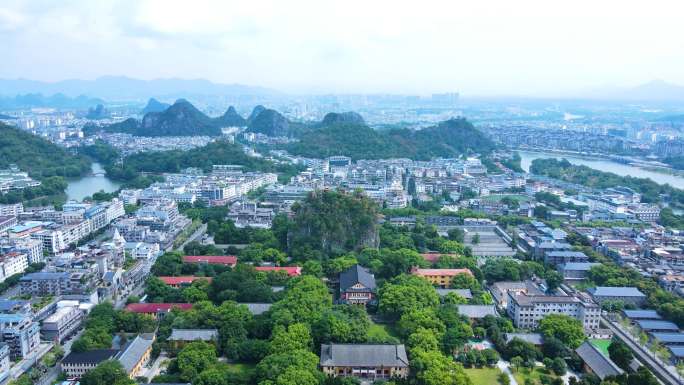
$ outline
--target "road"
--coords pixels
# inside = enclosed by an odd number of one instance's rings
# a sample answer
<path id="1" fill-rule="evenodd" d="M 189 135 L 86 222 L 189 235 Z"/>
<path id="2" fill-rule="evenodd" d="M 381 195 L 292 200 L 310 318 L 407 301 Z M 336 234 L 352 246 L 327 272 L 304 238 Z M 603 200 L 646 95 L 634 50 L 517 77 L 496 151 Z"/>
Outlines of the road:
<path id="1" fill-rule="evenodd" d="M 198 239 L 199 238 L 206 232 L 207 228 L 207 224 L 203 223 L 193 234 L 188 237 L 186 241 L 177 248 L 175 249 L 179 250 L 183 250 L 184 247 L 189 243 Z"/>
<path id="2" fill-rule="evenodd" d="M 48 369 L 48 370 L 36 383 L 36 385 L 49 385 L 55 382 L 61 371 L 59 362 L 53 367 Z M 84 329 L 80 329 L 77 333 L 62 344 L 62 348 L 64 349 L 64 356 L 68 355 L 71 351 L 71 347 L 73 343 L 80 338 L 84 331 Z"/>
<path id="3" fill-rule="evenodd" d="M 675 385 L 684 385 L 684 381 L 682 381 L 681 377 L 673 373 L 668 369 L 667 365 L 663 364 L 661 360 L 655 357 L 653 353 L 644 348 L 639 342 L 634 340 L 630 334 L 622 329 L 620 325 L 611 321 L 604 317 L 602 317 L 603 323 L 619 338 L 635 353 L 635 357 L 649 368 L 653 372 L 655 376 L 666 384 Z"/>

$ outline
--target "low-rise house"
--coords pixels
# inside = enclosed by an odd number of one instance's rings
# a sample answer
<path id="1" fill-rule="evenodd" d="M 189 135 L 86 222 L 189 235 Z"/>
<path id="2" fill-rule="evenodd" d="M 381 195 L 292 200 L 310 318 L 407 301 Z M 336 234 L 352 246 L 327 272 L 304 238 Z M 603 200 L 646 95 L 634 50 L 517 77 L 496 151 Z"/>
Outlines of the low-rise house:
<path id="1" fill-rule="evenodd" d="M 621 301 L 626 304 L 630 304 L 638 306 L 642 305 L 646 300 L 646 295 L 644 294 L 635 287 L 600 287 L 590 288 L 588 291 L 596 302 L 601 303 L 608 301 Z"/>
<path id="2" fill-rule="evenodd" d="M 674 332 L 676 333 L 668 332 L 651 332 L 650 335 L 652 339 L 665 346 L 684 346 L 684 333 Z"/>
<path id="3" fill-rule="evenodd" d="M 152 349 L 152 345 L 155 339 L 153 334 L 146 338 L 141 335 L 136 336 L 134 340 L 129 343 L 118 355 L 117 358 L 131 379 L 137 377 L 141 372 L 143 366 L 149 361 Z"/>
<path id="4" fill-rule="evenodd" d="M 83 319 L 83 312 L 76 307 L 70 306 L 57 308 L 57 311 L 43 320 L 41 329 L 44 339 L 54 341 L 60 343 L 67 337 L 74 333 L 81 323 Z"/>
<path id="5" fill-rule="evenodd" d="M 581 281 L 586 279 L 588 273 L 593 266 L 599 265 L 598 263 L 582 262 L 569 262 L 562 264 L 558 265 L 558 271 L 562 274 L 565 281 L 569 283 Z"/>
<path id="6" fill-rule="evenodd" d="M 369 272 L 369 270 L 357 264 L 340 273 L 339 277 L 340 287 L 339 299 L 341 303 L 356 304 L 360 304 L 365 305 L 376 301 L 376 284 L 374 275 Z"/>
<path id="7" fill-rule="evenodd" d="M 133 303 L 126 306 L 125 310 L 130 311 L 135 313 L 144 314 L 152 317 L 156 319 L 162 318 L 173 309 L 185 310 L 189 310 L 193 307 L 191 303 Z"/>
<path id="8" fill-rule="evenodd" d="M 287 273 L 287 275 L 291 277 L 300 276 L 302 272 L 302 268 L 299 266 L 283 266 L 285 267 L 277 266 L 259 266 L 254 268 L 257 271 L 265 272 L 278 271 L 283 271 Z"/>
<path id="9" fill-rule="evenodd" d="M 461 304 L 457 305 L 458 309 L 458 313 L 467 317 L 470 319 L 480 319 L 485 317 L 489 315 L 496 317 L 500 316 L 499 315 L 496 309 L 495 305 L 469 305 Z"/>
<path id="10" fill-rule="evenodd" d="M 92 370 L 99 364 L 104 361 L 115 358 L 115 357 L 119 351 L 114 349 L 99 349 L 80 352 L 71 352 L 61 361 L 61 369 L 68 378 L 80 378 L 86 373 Z"/>
<path id="11" fill-rule="evenodd" d="M 184 276 L 180 276 L 176 277 L 168 276 L 160 276 L 159 279 L 167 285 L 176 288 L 182 287 L 189 286 L 195 281 L 200 280 L 205 280 L 211 283 L 212 277 Z"/>
<path id="12" fill-rule="evenodd" d="M 233 267 L 235 267 L 237 263 L 237 256 L 183 256 L 183 263 L 196 263 L 215 264 Z"/>
<path id="13" fill-rule="evenodd" d="M 218 341 L 218 331 L 215 329 L 172 329 L 172 333 L 167 340 L 170 344 L 172 348 L 178 350 L 182 349 L 185 344 L 197 341 L 202 341 L 214 344 Z"/>
<path id="14" fill-rule="evenodd" d="M 543 335 L 539 333 L 506 333 L 504 335 L 506 343 L 508 343 L 514 339 L 519 339 L 532 344 L 536 346 L 541 346 L 544 341 Z"/>
<path id="15" fill-rule="evenodd" d="M 375 380 L 380 379 L 389 379 L 393 377 L 408 378 L 409 362 L 404 345 L 374 344 L 321 344 L 320 364 L 321 370 L 329 377 L 345 377 L 350 376 Z"/>
<path id="16" fill-rule="evenodd" d="M 662 320 L 636 320 L 635 323 L 642 331 L 647 332 L 676 332 L 680 330 L 677 325 L 671 322 Z"/>
<path id="17" fill-rule="evenodd" d="M 634 309 L 630 310 L 626 309 L 621 312 L 631 321 L 640 320 L 660 320 L 663 318 L 655 310 L 643 309 Z"/>
<path id="18" fill-rule="evenodd" d="M 606 356 L 596 347 L 588 341 L 586 341 L 575 350 L 575 351 L 584 362 L 584 368 L 586 372 L 595 374 L 597 376 L 602 380 L 609 376 L 616 376 L 622 374 L 624 371 L 620 368 L 611 360 Z"/>
<path id="19" fill-rule="evenodd" d="M 456 275 L 463 274 L 467 274 L 472 276 L 472 272 L 468 268 L 458 269 L 429 269 L 415 268 L 415 267 L 411 270 L 411 274 L 419 276 L 424 278 L 434 285 L 441 288 L 447 288 L 451 287 L 452 280 Z"/>
<path id="20" fill-rule="evenodd" d="M 469 300 L 473 298 L 473 297 L 472 293 L 470 289 L 445 289 L 437 288 L 436 290 L 439 296 L 443 297 L 451 293 L 453 293 L 467 300 Z"/>

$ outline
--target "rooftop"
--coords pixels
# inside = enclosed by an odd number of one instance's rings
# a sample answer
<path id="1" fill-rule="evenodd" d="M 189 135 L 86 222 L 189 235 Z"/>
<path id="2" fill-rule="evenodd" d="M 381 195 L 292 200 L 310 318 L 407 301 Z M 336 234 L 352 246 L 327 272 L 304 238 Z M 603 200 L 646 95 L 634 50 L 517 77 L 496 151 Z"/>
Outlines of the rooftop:
<path id="1" fill-rule="evenodd" d="M 151 347 L 154 341 L 153 337 L 149 339 L 144 338 L 139 335 L 133 341 L 129 343 L 119 356 L 118 359 L 127 373 L 131 373 L 135 367 L 141 360 L 143 356 Z"/>
<path id="2" fill-rule="evenodd" d="M 631 319 L 644 319 L 659 320 L 663 318 L 654 310 L 634 309 L 636 310 L 623 310 L 624 315 Z"/>
<path id="3" fill-rule="evenodd" d="M 458 310 L 459 314 L 467 316 L 469 318 L 483 318 L 488 315 L 498 317 L 499 315 L 494 305 L 458 305 Z"/>
<path id="4" fill-rule="evenodd" d="M 374 344 L 321 344 L 320 366 L 356 366 L 375 367 L 379 366 L 390 367 L 408 367 L 409 363 L 406 353 L 404 345 Z"/>
<path id="5" fill-rule="evenodd" d="M 635 287 L 605 287 L 599 286 L 588 290 L 593 296 L 623 297 L 645 297 L 645 295 Z"/>
<path id="6" fill-rule="evenodd" d="M 185 276 L 174 277 L 170 276 L 160 276 L 159 279 L 168 285 L 179 285 L 186 284 L 188 285 L 197 280 L 203 279 L 211 282 L 212 278 L 210 277 Z"/>
<path id="7" fill-rule="evenodd" d="M 20 280 L 21 281 L 46 280 L 67 279 L 71 276 L 68 272 L 37 272 L 35 273 L 30 273 L 23 276 Z"/>
<path id="8" fill-rule="evenodd" d="M 97 349 L 81 352 L 71 352 L 62 360 L 62 364 L 97 364 L 103 361 L 113 358 L 119 351 L 112 349 Z"/>
<path id="9" fill-rule="evenodd" d="M 413 268 L 411 271 L 412 274 L 424 276 L 455 276 L 459 274 L 467 274 L 472 275 L 472 273 L 469 269 L 465 268 L 461 269 L 429 269 Z"/>
<path id="10" fill-rule="evenodd" d="M 472 299 L 472 293 L 470 289 L 443 289 L 437 288 L 436 290 L 439 296 L 445 296 L 450 293 L 454 293 L 466 299 Z"/>
<path id="11" fill-rule="evenodd" d="M 586 340 L 582 345 L 578 347 L 575 351 L 599 378 L 603 379 L 608 376 L 612 376 L 622 374 L 623 370 L 617 366 L 614 362 L 607 357 L 596 347 Z"/>
<path id="12" fill-rule="evenodd" d="M 192 308 L 192 303 L 134 303 L 127 305 L 125 309 L 128 311 L 139 313 L 148 313 L 167 312 L 174 308 L 177 308 L 181 310 L 188 310 Z"/>
<path id="13" fill-rule="evenodd" d="M 663 330 L 678 331 L 679 329 L 677 325 L 669 321 L 657 320 L 636 320 L 635 321 L 641 329 L 646 330 Z"/>
<path id="14" fill-rule="evenodd" d="M 183 256 L 183 262 L 188 263 L 198 263 L 217 264 L 228 265 L 233 266 L 237 264 L 237 257 L 228 255 L 228 256 Z"/>
<path id="15" fill-rule="evenodd" d="M 255 267 L 255 270 L 258 271 L 266 272 L 271 271 L 285 271 L 290 277 L 297 276 L 301 275 L 301 270 L 302 268 L 298 266 L 288 266 L 284 267 L 276 266 L 258 266 L 260 267 Z"/>
<path id="16" fill-rule="evenodd" d="M 172 329 L 172 332 L 168 339 L 172 341 L 196 341 L 200 340 L 205 341 L 218 340 L 218 331 L 215 329 Z"/>
<path id="17" fill-rule="evenodd" d="M 654 338 L 664 345 L 675 344 L 684 344 L 684 333 L 651 333 L 652 337 Z"/>
<path id="18" fill-rule="evenodd" d="M 352 266 L 346 270 L 340 273 L 340 291 L 345 291 L 355 285 L 359 283 L 367 289 L 374 290 L 376 287 L 376 283 L 374 275 L 370 273 L 367 269 L 357 264 Z"/>
<path id="19" fill-rule="evenodd" d="M 247 306 L 248 310 L 254 315 L 259 315 L 264 313 L 270 309 L 272 305 L 271 303 L 241 303 L 239 304 Z"/>
<path id="20" fill-rule="evenodd" d="M 543 338 L 542 334 L 538 333 L 505 333 L 505 339 L 507 343 L 516 338 L 517 338 L 535 345 L 541 345 L 543 342 Z"/>

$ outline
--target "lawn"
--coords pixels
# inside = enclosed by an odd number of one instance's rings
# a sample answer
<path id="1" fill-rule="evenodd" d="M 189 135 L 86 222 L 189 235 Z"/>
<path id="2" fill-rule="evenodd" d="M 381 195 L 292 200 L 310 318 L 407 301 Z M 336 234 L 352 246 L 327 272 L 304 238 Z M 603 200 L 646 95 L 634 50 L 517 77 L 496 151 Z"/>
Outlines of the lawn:
<path id="1" fill-rule="evenodd" d="M 472 381 L 473 385 L 494 385 L 499 383 L 498 377 L 501 371 L 497 368 L 482 367 L 484 368 L 473 368 L 465 369 L 466 374 Z"/>
<path id="2" fill-rule="evenodd" d="M 535 367 L 534 369 L 528 368 L 512 369 L 513 375 L 519 385 L 524 385 L 527 379 L 531 379 L 534 383 L 541 384 L 540 375 L 546 375 L 552 378 L 558 377 L 549 370 L 545 368 L 539 367 Z"/>
<path id="3" fill-rule="evenodd" d="M 388 324 L 383 324 L 371 323 L 367 333 L 370 341 L 379 342 L 389 342 L 393 339 L 398 339 L 397 334 L 393 326 Z"/>
<path id="4" fill-rule="evenodd" d="M 607 357 L 609 356 L 608 348 L 611 344 L 612 341 L 609 339 L 590 339 L 589 341 L 592 345 L 596 347 Z"/>

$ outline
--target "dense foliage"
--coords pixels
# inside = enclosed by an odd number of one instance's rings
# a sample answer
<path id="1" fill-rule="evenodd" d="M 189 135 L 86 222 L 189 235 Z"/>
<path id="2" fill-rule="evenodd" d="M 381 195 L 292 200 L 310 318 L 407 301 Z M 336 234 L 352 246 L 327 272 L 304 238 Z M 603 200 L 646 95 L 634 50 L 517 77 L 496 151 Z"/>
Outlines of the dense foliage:
<path id="1" fill-rule="evenodd" d="M 303 134 L 300 141 L 287 147 L 290 152 L 301 155 L 321 158 L 334 155 L 346 155 L 356 159 L 407 158 L 424 160 L 436 157 L 452 157 L 473 152 L 480 153 L 487 153 L 493 150 L 495 146 L 484 134 L 474 128 L 472 124 L 463 118 L 447 120 L 435 126 L 416 131 L 405 129 L 395 129 L 387 131 L 376 131 L 366 125 L 349 123 L 336 123 L 312 130 Z"/>
<path id="2" fill-rule="evenodd" d="M 6 168 L 11 164 L 17 165 L 21 171 L 27 172 L 31 177 L 41 180 L 45 178 L 54 176 L 73 177 L 80 176 L 90 171 L 90 161 L 84 157 L 72 155 L 64 149 L 40 137 L 0 122 L 0 168 Z"/>
<path id="3" fill-rule="evenodd" d="M 292 206 L 294 217 L 289 226 L 288 240 L 290 253 L 296 258 L 303 259 L 320 259 L 331 256 L 340 255 L 353 250 L 359 250 L 364 247 L 377 247 L 379 242 L 377 224 L 377 205 L 362 193 L 356 192 L 352 194 L 334 191 L 320 191 L 311 194 L 303 201 Z"/>
<path id="4" fill-rule="evenodd" d="M 647 178 L 639 178 L 628 176 L 620 176 L 612 173 L 600 171 L 586 166 L 573 165 L 565 159 L 559 160 L 551 158 L 552 159 L 535 159 L 530 167 L 530 172 L 534 174 L 546 176 L 573 183 L 593 188 L 602 189 L 619 186 L 623 186 L 631 188 L 638 192 L 642 195 L 642 202 L 658 202 L 662 194 L 670 195 L 672 201 L 678 204 L 684 204 L 684 190 L 674 188 L 666 184 L 661 185 Z"/>

